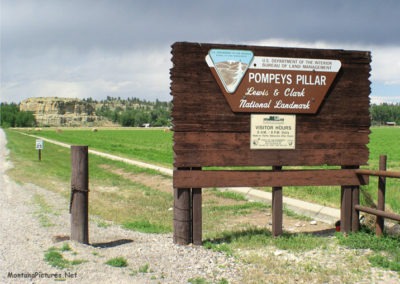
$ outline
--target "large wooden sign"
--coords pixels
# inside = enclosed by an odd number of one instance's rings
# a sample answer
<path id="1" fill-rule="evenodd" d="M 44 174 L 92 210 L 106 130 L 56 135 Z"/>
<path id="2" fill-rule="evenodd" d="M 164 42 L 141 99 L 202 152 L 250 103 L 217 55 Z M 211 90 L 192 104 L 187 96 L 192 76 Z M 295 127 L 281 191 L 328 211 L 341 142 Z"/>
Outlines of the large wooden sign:
<path id="1" fill-rule="evenodd" d="M 174 162 L 175 169 L 173 180 L 177 202 L 181 201 L 183 189 L 197 189 L 193 193 L 204 187 L 233 186 L 265 186 L 280 187 L 284 186 L 323 185 L 357 186 L 367 181 L 358 179 L 353 169 L 368 163 L 368 150 L 370 119 L 369 113 L 370 75 L 371 52 L 358 51 L 226 45 L 177 42 L 172 47 L 171 91 L 173 98 Z M 271 166 L 273 170 L 204 170 L 209 166 L 216 167 L 259 166 Z M 286 166 L 319 166 L 323 165 L 338 166 L 335 170 L 287 170 Z M 176 233 L 176 240 L 180 239 L 180 233 Z M 175 211 L 182 207 L 180 202 Z M 186 221 L 176 221 L 176 225 Z M 179 232 L 179 224 L 174 231 Z M 177 212 L 175 218 L 180 218 Z"/>
<path id="2" fill-rule="evenodd" d="M 261 166 L 270 165 L 293 166 L 340 165 L 365 165 L 368 161 L 369 152 L 367 147 L 370 123 L 369 109 L 370 77 L 370 53 L 361 51 L 298 49 L 250 46 L 238 46 L 190 43 L 175 43 L 172 50 L 174 66 L 171 70 L 171 91 L 173 98 L 173 118 L 175 167 L 236 166 Z M 340 61 L 340 68 L 316 113 L 299 113 L 295 110 L 285 109 L 286 113 L 295 115 L 296 136 L 294 149 L 256 150 L 250 148 L 251 112 L 235 112 L 227 101 L 226 95 L 205 59 L 212 50 L 250 50 L 257 57 L 292 58 L 309 58 L 335 62 Z M 275 108 L 261 112 L 268 114 L 280 113 Z M 260 113 L 259 109 L 253 113 Z"/>

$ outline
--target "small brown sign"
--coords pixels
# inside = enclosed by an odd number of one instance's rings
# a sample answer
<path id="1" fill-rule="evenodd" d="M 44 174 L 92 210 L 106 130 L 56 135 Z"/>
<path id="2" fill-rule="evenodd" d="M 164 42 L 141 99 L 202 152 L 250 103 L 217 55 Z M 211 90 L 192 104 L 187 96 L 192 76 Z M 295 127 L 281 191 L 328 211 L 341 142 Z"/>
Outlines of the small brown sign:
<path id="1" fill-rule="evenodd" d="M 301 113 L 316 113 L 341 67 L 341 62 L 337 60 L 302 58 L 270 57 L 253 56 L 253 52 L 246 50 L 211 49 L 206 57 L 206 61 L 231 108 L 233 112 L 268 113 L 288 113 L 292 114 Z"/>

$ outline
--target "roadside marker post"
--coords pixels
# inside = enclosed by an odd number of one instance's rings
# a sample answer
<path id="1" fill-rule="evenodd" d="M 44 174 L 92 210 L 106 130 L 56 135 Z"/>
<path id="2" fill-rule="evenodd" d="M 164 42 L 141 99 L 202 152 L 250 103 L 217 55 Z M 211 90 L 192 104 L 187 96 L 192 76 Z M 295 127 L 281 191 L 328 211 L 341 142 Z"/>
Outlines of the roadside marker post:
<path id="1" fill-rule="evenodd" d="M 43 140 L 39 139 L 36 139 L 36 150 L 38 150 L 38 160 L 41 161 L 41 159 L 42 153 L 41 153 L 44 148 L 44 144 Z"/>

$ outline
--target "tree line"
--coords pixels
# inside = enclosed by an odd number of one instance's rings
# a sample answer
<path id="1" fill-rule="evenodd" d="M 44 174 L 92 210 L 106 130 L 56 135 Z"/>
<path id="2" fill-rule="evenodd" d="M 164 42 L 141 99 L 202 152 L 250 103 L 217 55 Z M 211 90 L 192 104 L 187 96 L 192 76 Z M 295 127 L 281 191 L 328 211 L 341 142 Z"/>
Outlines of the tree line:
<path id="1" fill-rule="evenodd" d="M 135 98 L 129 98 L 125 100 L 120 98 L 107 97 L 107 99 L 101 101 L 97 101 L 90 98 L 83 100 L 96 106 L 96 115 L 104 117 L 122 126 L 142 126 L 146 125 L 153 126 L 171 126 L 171 115 L 172 103 L 158 101 L 152 102 Z M 37 125 L 33 112 L 19 111 L 19 105 L 14 103 L 0 103 L 0 123 L 1 127 L 34 127 Z M 394 104 L 382 103 L 384 104 L 371 104 L 370 111 L 372 125 L 384 125 L 388 122 L 394 122 L 400 126 L 400 103 Z"/>
<path id="2" fill-rule="evenodd" d="M 372 125 L 384 125 L 388 122 L 395 122 L 398 126 L 400 123 L 400 103 L 395 104 L 391 104 L 383 103 L 383 104 L 376 105 L 378 104 L 372 104 L 370 108 L 370 112 L 372 123 Z"/>
<path id="3" fill-rule="evenodd" d="M 134 98 L 123 99 L 119 98 L 107 97 L 107 99 L 99 102 L 91 101 L 101 106 L 96 108 L 96 115 L 108 118 L 113 122 L 127 127 L 131 126 L 140 127 L 147 125 L 154 127 L 167 126 L 171 126 L 171 114 L 172 102 L 162 102 L 158 100 L 151 102 Z"/>
<path id="4" fill-rule="evenodd" d="M 19 105 L 12 103 L 8 104 L 6 103 L 0 103 L 0 125 L 2 128 L 15 127 L 32 127 L 36 126 L 36 121 L 33 112 L 21 111 L 20 112 Z"/>

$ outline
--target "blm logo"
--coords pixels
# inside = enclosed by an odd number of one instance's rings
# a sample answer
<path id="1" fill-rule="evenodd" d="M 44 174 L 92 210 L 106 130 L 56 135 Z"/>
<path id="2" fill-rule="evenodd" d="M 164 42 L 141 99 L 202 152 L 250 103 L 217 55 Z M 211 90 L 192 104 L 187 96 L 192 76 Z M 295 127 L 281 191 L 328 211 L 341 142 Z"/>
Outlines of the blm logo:
<path id="1" fill-rule="evenodd" d="M 254 57 L 252 51 L 240 50 L 233 50 L 215 49 L 211 49 L 206 57 L 206 61 L 209 66 L 210 67 L 215 69 L 221 82 L 222 82 L 227 93 L 231 93 L 231 94 L 235 92 L 243 77 L 250 65 Z"/>

